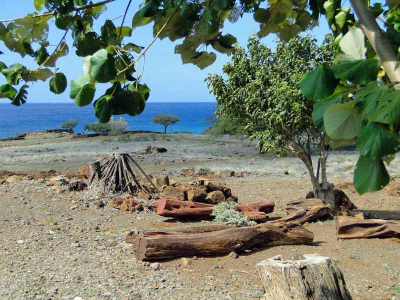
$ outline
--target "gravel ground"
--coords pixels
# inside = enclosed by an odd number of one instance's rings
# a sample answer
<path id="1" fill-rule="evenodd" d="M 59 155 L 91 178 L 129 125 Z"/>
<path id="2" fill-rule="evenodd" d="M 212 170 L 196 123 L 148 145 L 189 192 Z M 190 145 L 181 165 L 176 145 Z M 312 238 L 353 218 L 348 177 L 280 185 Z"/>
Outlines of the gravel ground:
<path id="1" fill-rule="evenodd" d="M 169 222 L 151 212 L 127 213 L 107 207 L 99 208 L 95 203 L 99 198 L 98 191 L 69 192 L 63 187 L 49 187 L 44 183 L 23 178 L 16 182 L 0 184 L 0 299 L 238 299 L 260 299 L 263 294 L 263 289 L 255 267 L 256 263 L 276 255 L 290 256 L 308 253 L 316 253 L 338 259 L 353 299 L 383 299 L 398 300 L 400 296 L 400 244 L 393 240 L 335 240 L 335 221 L 317 222 L 305 226 L 315 234 L 315 243 L 311 246 L 284 246 L 253 250 L 247 253 L 240 253 L 238 258 L 230 256 L 207 258 L 196 258 L 188 254 L 188 260 L 179 259 L 152 263 L 137 262 L 134 257 L 132 245 L 124 242 L 127 234 L 133 230 L 189 226 L 191 223 Z M 150 174 L 168 174 L 176 181 L 187 182 L 193 178 L 178 176 L 182 168 L 209 168 L 217 173 L 226 169 L 247 172 L 245 177 L 214 178 L 230 186 L 241 202 L 252 202 L 264 200 L 274 200 L 276 204 L 275 216 L 283 215 L 283 210 L 287 201 L 303 197 L 309 189 L 309 181 L 302 165 L 294 158 L 277 159 L 271 155 L 262 156 L 244 141 L 228 139 L 212 140 L 204 136 L 174 136 L 120 143 L 115 136 L 113 142 L 106 142 L 102 139 L 82 140 L 50 136 L 0 144 L 0 169 L 33 172 L 52 169 L 63 171 L 79 167 L 96 157 L 100 157 L 113 151 L 133 151 L 141 164 Z M 388 195 L 387 190 L 361 196 L 356 194 L 351 184 L 352 169 L 357 158 L 353 152 L 339 152 L 330 157 L 329 173 L 333 182 L 344 185 L 350 198 L 359 208 L 400 210 L 399 198 Z M 148 145 L 168 148 L 168 153 L 145 155 L 143 149 Z M 393 174 L 398 174 L 399 163 L 395 160 L 390 167 Z M 395 179 L 390 186 L 400 184 Z"/>

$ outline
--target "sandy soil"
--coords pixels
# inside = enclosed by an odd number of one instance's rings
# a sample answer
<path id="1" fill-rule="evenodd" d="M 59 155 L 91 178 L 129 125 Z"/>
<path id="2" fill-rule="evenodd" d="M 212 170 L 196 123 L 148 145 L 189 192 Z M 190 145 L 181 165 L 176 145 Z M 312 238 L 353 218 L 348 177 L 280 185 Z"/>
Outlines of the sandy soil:
<path id="1" fill-rule="evenodd" d="M 241 253 L 237 259 L 230 256 L 209 258 L 190 259 L 190 264 L 185 266 L 181 259 L 161 262 L 159 267 L 135 261 L 132 246 L 124 242 L 127 233 L 135 229 L 148 229 L 192 225 L 187 223 L 169 222 L 151 212 L 144 212 L 131 214 L 106 207 L 98 208 L 94 203 L 99 197 L 95 190 L 80 192 L 64 192 L 26 178 L 20 181 L 0 184 L 0 299 L 103 299 L 259 299 L 264 292 L 255 267 L 256 263 L 276 255 L 282 255 L 287 258 L 293 255 L 316 253 L 338 259 L 353 299 L 400 299 L 400 244 L 393 240 L 336 240 L 334 220 L 304 225 L 315 235 L 315 243 L 311 246 L 284 246 L 253 250 L 247 253 Z M 310 186 L 306 171 L 299 160 L 291 157 L 277 159 L 272 155 L 260 155 L 255 148 L 244 140 L 228 138 L 213 140 L 206 136 L 188 135 L 156 136 L 152 134 L 132 136 L 130 141 L 119 141 L 119 137 L 102 137 L 90 139 L 72 139 L 69 135 L 33 135 L 24 141 L 0 142 L 0 170 L 35 173 L 52 169 L 62 172 L 76 169 L 90 161 L 115 151 L 132 153 L 147 172 L 154 175 L 165 174 L 180 182 L 189 182 L 193 178 L 180 176 L 180 171 L 187 168 L 202 169 L 215 172 L 216 180 L 226 183 L 239 198 L 239 202 L 251 202 L 271 199 L 276 202 L 275 216 L 283 215 L 286 202 L 303 197 L 309 190 Z M 352 185 L 348 184 L 345 191 L 358 208 L 400 210 L 400 198 L 390 196 L 386 190 L 361 196 L 356 194 Z M 337 152 L 330 155 L 328 172 L 331 180 L 336 184 L 350 183 L 357 155 L 351 152 Z M 245 177 L 218 177 L 218 173 L 226 169 L 247 172 Z M 144 148 L 149 145 L 168 148 L 168 153 L 145 154 Z M 400 162 L 396 159 L 390 166 L 391 175 L 399 174 Z M 399 184 L 396 178 L 390 186 Z"/>

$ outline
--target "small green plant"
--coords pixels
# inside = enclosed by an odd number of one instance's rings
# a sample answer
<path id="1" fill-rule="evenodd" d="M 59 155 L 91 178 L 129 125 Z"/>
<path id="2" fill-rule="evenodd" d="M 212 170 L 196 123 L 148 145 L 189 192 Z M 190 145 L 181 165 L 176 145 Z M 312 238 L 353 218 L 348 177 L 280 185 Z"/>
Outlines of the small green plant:
<path id="1" fill-rule="evenodd" d="M 211 169 L 210 168 L 206 168 L 200 167 L 202 168 L 199 168 L 197 173 L 199 174 L 197 175 L 203 176 L 207 175 L 211 173 Z"/>
<path id="2" fill-rule="evenodd" d="M 122 134 L 124 135 L 120 135 L 118 138 L 118 141 L 121 142 L 128 142 L 132 141 L 131 135 L 129 134 Z"/>
<path id="3" fill-rule="evenodd" d="M 354 253 L 356 252 L 352 252 L 351 254 L 350 252 L 349 258 L 354 260 L 358 260 L 361 258 Z"/>
<path id="4" fill-rule="evenodd" d="M 113 138 L 108 137 L 106 138 L 105 138 L 100 142 L 104 143 L 108 143 L 113 142 Z"/>
<path id="5" fill-rule="evenodd" d="M 247 226 L 255 226 L 257 222 L 251 221 L 240 212 L 236 208 L 236 203 L 229 201 L 227 202 L 223 202 L 215 206 L 211 215 L 215 217 L 214 222 L 220 224 L 229 225 L 233 225 L 238 227 Z"/>
<path id="6" fill-rule="evenodd" d="M 77 126 L 78 122 L 78 120 L 71 120 L 67 121 L 61 124 L 60 127 L 63 129 L 71 130 L 75 128 Z"/>

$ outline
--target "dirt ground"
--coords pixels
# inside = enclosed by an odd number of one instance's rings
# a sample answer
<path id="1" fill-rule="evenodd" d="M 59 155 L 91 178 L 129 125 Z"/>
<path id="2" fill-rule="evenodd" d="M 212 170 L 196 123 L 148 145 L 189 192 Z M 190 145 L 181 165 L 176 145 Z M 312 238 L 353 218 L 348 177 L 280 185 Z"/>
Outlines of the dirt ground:
<path id="1" fill-rule="evenodd" d="M 306 228 L 314 233 L 314 245 L 280 246 L 240 253 L 238 258 L 229 256 L 196 259 L 189 253 L 187 263 L 180 259 L 164 261 L 157 265 L 135 261 L 132 245 L 124 242 L 127 234 L 133 230 L 189 226 L 194 224 L 186 222 L 171 222 L 151 212 L 129 213 L 107 207 L 99 208 L 94 202 L 100 198 L 96 191 L 70 192 L 51 187 L 23 176 L 13 182 L 0 184 L 0 299 L 241 299 L 260 299 L 264 293 L 256 268 L 258 262 L 280 254 L 287 258 L 296 255 L 316 253 L 337 259 L 353 299 L 400 299 L 400 243 L 390 239 L 337 240 L 335 236 L 335 224 L 334 220 L 305 224 Z M 31 174 L 54 169 L 63 173 L 77 168 L 114 151 L 131 153 L 148 173 L 155 175 L 165 174 L 178 182 L 189 182 L 195 178 L 180 176 L 181 169 L 193 168 L 197 171 L 216 173 L 214 180 L 227 184 L 242 203 L 269 200 L 275 201 L 276 207 L 272 216 L 283 216 L 286 202 L 304 197 L 310 188 L 307 172 L 299 160 L 293 157 L 277 158 L 272 155 L 262 155 L 244 140 L 230 138 L 214 139 L 199 135 L 166 135 L 142 134 L 129 137 L 100 137 L 88 139 L 72 139 L 70 135 L 53 134 L 29 135 L 25 141 L 0 142 L 0 170 Z M 361 209 L 400 210 L 399 194 L 387 192 L 400 184 L 400 180 L 395 177 L 389 187 L 380 192 L 359 196 L 351 184 L 353 170 L 358 154 L 351 152 L 335 152 L 330 155 L 328 172 L 331 181 L 341 186 L 356 206 Z M 168 148 L 168 152 L 147 154 L 143 150 L 149 145 Z M 223 177 L 218 175 L 226 169 L 245 173 L 245 177 Z M 397 158 L 389 167 L 391 175 L 399 174 L 400 163 Z"/>

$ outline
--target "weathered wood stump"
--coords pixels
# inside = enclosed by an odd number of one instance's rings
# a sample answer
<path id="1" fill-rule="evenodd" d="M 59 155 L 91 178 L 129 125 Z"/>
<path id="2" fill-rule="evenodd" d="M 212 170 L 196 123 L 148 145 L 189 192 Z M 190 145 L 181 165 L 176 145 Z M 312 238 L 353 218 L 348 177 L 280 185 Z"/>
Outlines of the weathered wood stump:
<path id="1" fill-rule="evenodd" d="M 101 180 L 102 174 L 101 169 L 101 165 L 100 161 L 97 161 L 93 162 L 89 162 L 89 168 L 91 176 L 89 180 L 89 185 L 90 185 L 95 181 L 99 182 Z"/>
<path id="2" fill-rule="evenodd" d="M 264 300 L 346 300 L 351 299 L 342 273 L 338 267 L 336 261 L 328 257 L 324 257 L 314 254 L 312 255 L 304 255 L 304 258 L 297 260 L 292 260 L 284 261 L 281 256 L 275 257 L 261 262 L 257 264 L 257 269 L 261 278 L 265 291 Z"/>
<path id="3" fill-rule="evenodd" d="M 194 219 L 203 218 L 212 218 L 211 214 L 212 214 L 214 205 L 196 202 L 164 199 L 157 201 L 156 206 L 156 210 L 157 214 L 165 217 L 180 218 Z M 275 204 L 273 201 L 265 201 L 263 202 L 259 202 L 247 204 L 239 204 L 236 206 L 237 210 L 243 213 L 243 215 L 247 217 L 251 220 L 260 222 L 266 220 L 267 216 L 266 214 L 273 212 Z"/>
<path id="4" fill-rule="evenodd" d="M 135 239 L 135 253 L 137 260 L 158 260 L 188 256 L 215 256 L 228 254 L 233 251 L 240 251 L 256 247 L 283 245 L 308 244 L 313 241 L 313 233 L 307 230 L 301 225 L 297 223 L 288 223 L 286 224 L 261 224 L 256 226 L 242 227 L 210 232 L 189 234 L 169 234 L 142 236 Z"/>
<path id="5" fill-rule="evenodd" d="M 363 220 L 365 219 L 354 217 L 339 217 L 336 219 L 337 239 L 346 239 L 369 238 L 400 238 L 400 221 L 391 220 L 369 219 Z"/>

